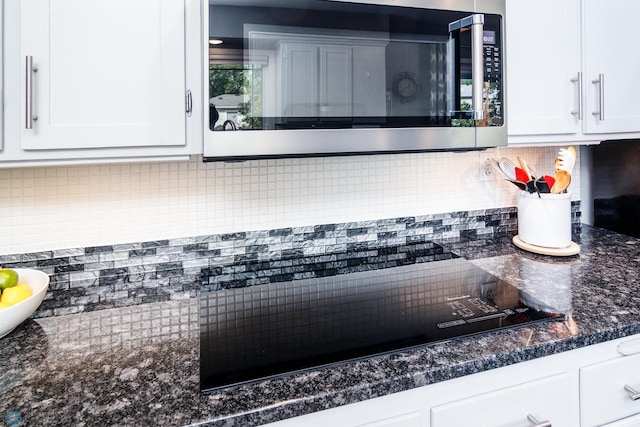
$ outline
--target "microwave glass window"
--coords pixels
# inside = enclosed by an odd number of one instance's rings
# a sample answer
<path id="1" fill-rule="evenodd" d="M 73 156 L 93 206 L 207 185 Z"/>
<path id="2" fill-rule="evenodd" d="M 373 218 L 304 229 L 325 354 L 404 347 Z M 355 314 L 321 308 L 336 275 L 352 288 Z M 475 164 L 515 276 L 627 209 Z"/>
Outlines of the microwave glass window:
<path id="1" fill-rule="evenodd" d="M 262 67 L 246 65 L 241 63 L 235 64 L 229 63 L 223 64 L 211 63 L 209 69 L 210 130 L 262 129 L 262 112 L 261 108 L 263 91 L 262 84 Z"/>
<path id="2" fill-rule="evenodd" d="M 449 23 L 468 17 L 472 13 L 316 0 L 234 0 L 210 0 L 210 24 L 209 71 L 210 131 L 339 128 L 501 126 L 502 118 L 500 16 L 484 15 L 484 72 L 482 109 L 485 113 L 482 120 L 473 119 L 472 105 L 471 31 L 449 32 Z"/>

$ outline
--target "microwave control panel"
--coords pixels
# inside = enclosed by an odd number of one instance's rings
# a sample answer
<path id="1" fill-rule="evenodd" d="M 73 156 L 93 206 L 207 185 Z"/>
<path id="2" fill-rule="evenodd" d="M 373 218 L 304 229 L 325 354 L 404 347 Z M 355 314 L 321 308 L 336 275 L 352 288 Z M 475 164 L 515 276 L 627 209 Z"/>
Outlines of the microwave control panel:
<path id="1" fill-rule="evenodd" d="M 491 83 L 496 83 L 500 81 L 501 75 L 501 54 L 500 47 L 496 42 L 496 38 L 495 31 L 484 31 L 483 36 L 484 58 L 484 73 L 485 81 Z"/>

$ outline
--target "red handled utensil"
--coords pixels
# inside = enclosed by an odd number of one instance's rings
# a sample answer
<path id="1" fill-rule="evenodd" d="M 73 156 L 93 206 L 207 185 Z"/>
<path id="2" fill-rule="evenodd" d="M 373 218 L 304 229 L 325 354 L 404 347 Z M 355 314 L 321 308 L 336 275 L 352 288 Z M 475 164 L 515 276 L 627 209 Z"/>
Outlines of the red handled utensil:
<path id="1" fill-rule="evenodd" d="M 553 186 L 555 182 L 555 178 L 551 176 L 547 175 L 544 175 L 543 178 L 544 180 L 547 184 L 550 190 Z"/>
<path id="2" fill-rule="evenodd" d="M 521 168 L 519 167 L 515 167 L 516 180 L 525 183 L 527 183 L 530 179 L 529 175 Z"/>

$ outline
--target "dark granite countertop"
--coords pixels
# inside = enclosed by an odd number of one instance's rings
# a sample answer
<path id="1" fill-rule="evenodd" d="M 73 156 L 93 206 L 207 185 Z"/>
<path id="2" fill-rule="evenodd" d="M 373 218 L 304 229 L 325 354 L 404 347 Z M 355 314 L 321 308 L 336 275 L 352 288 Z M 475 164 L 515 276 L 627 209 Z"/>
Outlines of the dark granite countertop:
<path id="1" fill-rule="evenodd" d="M 173 425 L 252 426 L 334 407 L 631 335 L 640 333 L 640 240 L 583 225 L 578 241 L 582 248 L 579 255 L 565 258 L 534 255 L 514 247 L 510 236 L 441 242 L 479 266 L 502 278 L 529 289 L 538 304 L 554 304 L 567 312 L 567 321 L 546 323 L 465 338 L 324 368 L 205 395 L 199 392 L 199 323 L 198 300 L 191 299 L 149 304 L 55 317 L 28 320 L 10 335 L 0 340 L 0 419 L 8 425 Z"/>

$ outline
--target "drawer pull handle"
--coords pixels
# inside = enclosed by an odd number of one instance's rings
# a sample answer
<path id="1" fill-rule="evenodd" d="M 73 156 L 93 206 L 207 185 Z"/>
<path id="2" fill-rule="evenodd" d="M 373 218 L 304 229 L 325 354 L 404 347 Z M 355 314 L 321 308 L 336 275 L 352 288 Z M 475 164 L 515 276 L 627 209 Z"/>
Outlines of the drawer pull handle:
<path id="1" fill-rule="evenodd" d="M 595 116 L 601 121 L 605 120 L 604 113 L 604 74 L 600 73 L 598 76 L 598 79 L 592 80 L 592 84 L 597 84 L 599 87 L 599 111 L 594 112 L 591 114 Z"/>
<path id="2" fill-rule="evenodd" d="M 528 413 L 527 418 L 533 425 L 530 427 L 552 427 L 552 425 L 550 421 L 538 421 L 533 415 L 529 414 Z"/>
<path id="3" fill-rule="evenodd" d="M 26 123 L 25 125 L 26 129 L 33 129 L 33 122 L 39 118 L 33 114 L 33 73 L 38 71 L 37 67 L 33 66 L 33 56 L 26 56 L 26 104 L 25 102 L 26 108 Z"/>
<path id="4" fill-rule="evenodd" d="M 633 388 L 631 386 L 625 385 L 624 388 L 628 393 L 629 394 L 629 398 L 634 401 L 640 399 L 640 392 L 637 391 Z"/>
<path id="5" fill-rule="evenodd" d="M 583 120 L 583 96 L 582 81 L 583 77 L 582 76 L 582 72 L 578 72 L 576 77 L 571 79 L 570 81 L 577 84 L 577 91 L 578 95 L 577 106 L 577 110 L 571 112 L 572 115 L 576 115 L 578 120 Z"/>

